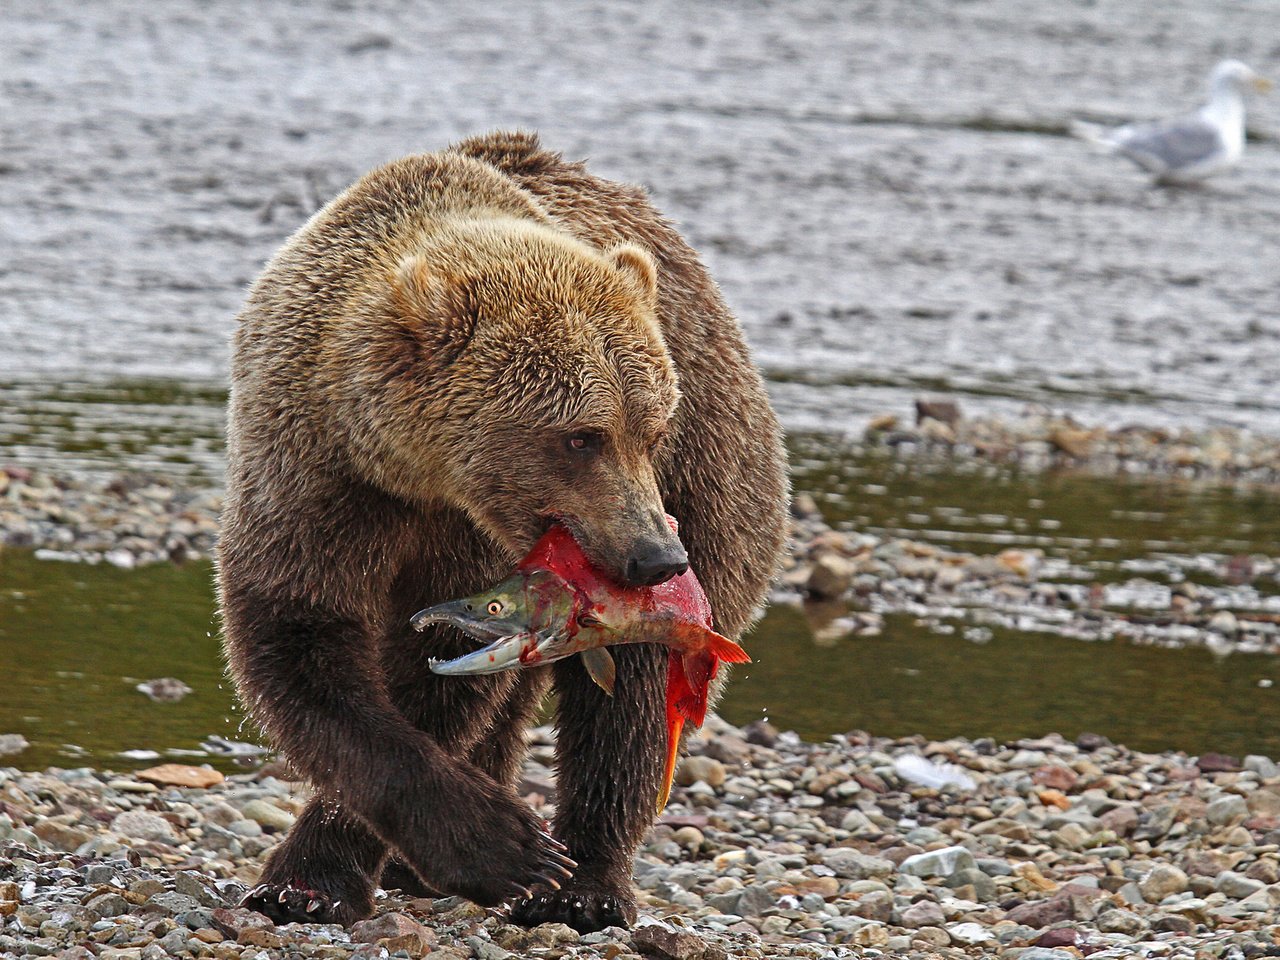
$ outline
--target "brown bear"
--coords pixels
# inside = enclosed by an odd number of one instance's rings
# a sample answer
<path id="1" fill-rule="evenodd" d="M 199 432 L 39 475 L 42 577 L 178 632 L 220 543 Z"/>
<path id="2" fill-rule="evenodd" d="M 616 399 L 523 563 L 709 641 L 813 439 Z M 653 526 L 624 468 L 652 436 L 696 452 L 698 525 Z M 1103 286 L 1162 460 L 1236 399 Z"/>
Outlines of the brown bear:
<path id="1" fill-rule="evenodd" d="M 474 647 L 453 629 L 414 634 L 409 617 L 421 607 L 472 593 L 502 577 L 555 520 L 568 524 L 595 563 L 622 583 L 653 585 L 694 565 L 713 604 L 717 630 L 737 638 L 761 601 L 783 545 L 786 489 L 779 429 L 737 325 L 698 258 L 638 189 L 603 180 L 543 149 L 533 135 L 496 133 L 377 168 L 317 213 L 273 258 L 250 292 L 235 338 L 230 414 L 228 487 L 219 552 L 219 590 L 230 667 L 249 711 L 318 793 L 274 852 L 246 903 L 279 921 L 351 922 L 370 914 L 377 884 L 464 896 L 486 906 L 512 900 L 519 922 L 563 921 L 583 932 L 635 920 L 631 873 L 634 851 L 653 818 L 664 747 L 665 649 L 655 645 L 616 647 L 616 695 L 606 697 L 575 658 L 548 667 L 476 678 L 438 677 L 428 659 L 456 656 Z M 550 684 L 557 694 L 558 774 L 554 835 L 513 789 L 525 751 L 524 730 Z M 665 525 L 664 511 L 679 519 L 679 539 Z"/>

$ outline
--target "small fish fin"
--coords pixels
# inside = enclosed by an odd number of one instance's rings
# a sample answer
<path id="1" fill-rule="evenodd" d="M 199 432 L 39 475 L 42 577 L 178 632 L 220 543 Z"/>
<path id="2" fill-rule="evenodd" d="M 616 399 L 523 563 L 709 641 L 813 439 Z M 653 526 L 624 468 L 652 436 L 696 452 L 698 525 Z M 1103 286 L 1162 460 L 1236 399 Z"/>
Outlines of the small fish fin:
<path id="1" fill-rule="evenodd" d="M 746 663 L 752 661 L 746 651 L 737 643 L 698 623 L 680 623 L 674 627 L 672 631 L 677 642 L 673 645 L 683 649 L 708 651 L 720 661 L 732 663 Z"/>
<path id="2" fill-rule="evenodd" d="M 616 674 L 616 665 L 609 651 L 603 646 L 582 651 L 581 655 L 582 663 L 593 681 L 607 694 L 612 696 L 615 688 Z"/>
<path id="3" fill-rule="evenodd" d="M 748 663 L 752 662 L 747 652 L 737 643 L 713 631 L 708 631 L 712 634 L 708 649 L 719 661 L 730 663 Z"/>

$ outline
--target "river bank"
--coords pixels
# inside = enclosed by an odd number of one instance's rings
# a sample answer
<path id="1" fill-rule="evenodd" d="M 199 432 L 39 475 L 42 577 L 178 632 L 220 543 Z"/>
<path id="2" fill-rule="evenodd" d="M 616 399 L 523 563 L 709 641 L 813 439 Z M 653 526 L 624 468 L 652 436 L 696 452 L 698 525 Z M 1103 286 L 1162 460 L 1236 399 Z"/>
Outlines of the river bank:
<path id="1" fill-rule="evenodd" d="M 1214 530 L 1221 545 L 1214 550 L 1180 553 L 1173 542 L 1148 556 L 1128 556 L 1108 572 L 1071 549 L 1080 538 L 1048 536 L 1061 522 L 1045 519 L 1035 531 L 1022 516 L 996 516 L 1001 526 L 983 538 L 937 529 L 938 517 L 909 517 L 908 530 L 825 516 L 830 496 L 815 496 L 802 464 L 813 455 L 803 449 L 792 452 L 799 464 L 788 551 L 772 602 L 808 605 L 824 640 L 877 632 L 886 614 L 910 613 L 946 631 L 946 621 L 965 618 L 978 630 L 1002 626 L 1092 640 L 1119 640 L 1166 647 L 1202 646 L 1218 652 L 1280 652 L 1280 558 L 1258 549 L 1241 549 L 1234 530 Z M 1280 489 L 1280 442 L 1236 430 L 1178 431 L 1130 426 L 1111 430 L 1030 406 L 1016 418 L 968 418 L 951 402 L 917 401 L 914 422 L 888 413 L 872 418 L 856 451 L 911 471 L 918 465 L 988 465 L 1022 475 L 1070 475 L 1266 491 Z M 45 472 L 11 465 L 0 471 L 0 545 L 34 550 L 38 559 L 132 567 L 209 558 L 215 548 L 221 493 L 209 483 L 150 472 L 105 476 Z M 1159 521 L 1160 515 L 1131 510 L 1138 518 Z M 872 484 L 864 492 L 885 493 L 884 486 Z"/>
<path id="2" fill-rule="evenodd" d="M 408 899 L 393 891 L 379 901 L 376 918 L 350 928 L 303 924 L 278 928 L 234 904 L 256 880 L 265 854 L 287 832 L 307 794 L 279 765 L 227 777 L 206 768 L 173 766 L 123 775 L 91 769 L 0 772 L 0 955 L 147 960 L 169 957 L 231 958 L 418 956 L 503 960 L 511 956 L 607 958 L 843 957 L 1186 958 L 1274 956 L 1280 948 L 1280 769 L 1266 757 L 1135 753 L 1094 734 L 1072 743 L 1052 734 L 1033 741 L 886 739 L 855 731 L 814 745 L 760 723 L 737 729 L 713 717 L 690 745 L 671 804 L 642 846 L 635 871 L 643 915 L 637 928 L 581 936 L 558 924 L 523 930 L 460 900 Z M 554 813 L 551 730 L 535 729 L 521 791 L 545 815 Z"/>

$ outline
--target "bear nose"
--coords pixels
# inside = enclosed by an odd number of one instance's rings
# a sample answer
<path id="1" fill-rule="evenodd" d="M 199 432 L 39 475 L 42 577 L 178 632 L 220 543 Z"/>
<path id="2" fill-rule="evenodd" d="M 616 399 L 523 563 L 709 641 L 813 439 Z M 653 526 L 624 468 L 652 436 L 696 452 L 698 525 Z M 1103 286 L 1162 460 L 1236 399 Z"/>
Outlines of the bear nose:
<path id="1" fill-rule="evenodd" d="M 627 560 L 625 578 L 628 586 L 653 586 L 664 582 L 687 571 L 689 566 L 687 552 L 678 542 L 673 545 L 659 544 L 652 544 L 641 549 Z"/>

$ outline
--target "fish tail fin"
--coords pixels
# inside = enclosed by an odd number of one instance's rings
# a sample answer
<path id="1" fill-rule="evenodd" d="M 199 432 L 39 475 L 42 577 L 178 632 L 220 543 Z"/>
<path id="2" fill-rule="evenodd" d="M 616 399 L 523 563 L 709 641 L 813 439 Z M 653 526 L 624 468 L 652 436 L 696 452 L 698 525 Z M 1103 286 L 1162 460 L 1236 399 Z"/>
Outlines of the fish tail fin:
<path id="1" fill-rule="evenodd" d="M 667 752 L 662 780 L 659 789 L 656 806 L 656 811 L 659 815 L 665 808 L 669 799 L 674 777 L 675 768 L 678 759 L 680 740 L 684 722 L 684 718 L 669 708 L 667 717 L 668 735 Z"/>

